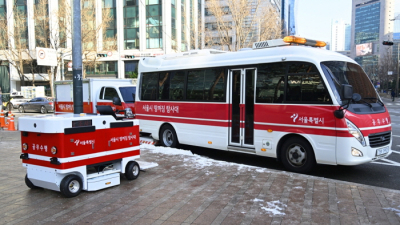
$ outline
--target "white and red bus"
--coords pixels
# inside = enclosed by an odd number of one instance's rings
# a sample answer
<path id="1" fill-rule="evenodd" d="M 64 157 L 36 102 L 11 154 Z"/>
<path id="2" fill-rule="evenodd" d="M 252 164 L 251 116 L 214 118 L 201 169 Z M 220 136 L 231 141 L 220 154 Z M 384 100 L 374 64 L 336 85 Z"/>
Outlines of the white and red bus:
<path id="1" fill-rule="evenodd" d="M 356 165 L 373 161 L 388 156 L 391 152 L 391 120 L 388 112 L 368 77 L 359 65 L 350 58 L 334 52 L 308 46 L 299 46 L 299 42 L 314 46 L 325 46 L 322 42 L 289 36 L 282 39 L 254 43 L 253 49 L 235 52 L 225 52 L 214 50 L 201 50 L 141 59 L 139 67 L 139 80 L 136 96 L 136 118 L 140 120 L 140 132 L 149 134 L 165 146 L 175 147 L 178 143 L 277 158 L 287 169 L 297 172 L 309 172 L 315 164 L 344 165 Z"/>

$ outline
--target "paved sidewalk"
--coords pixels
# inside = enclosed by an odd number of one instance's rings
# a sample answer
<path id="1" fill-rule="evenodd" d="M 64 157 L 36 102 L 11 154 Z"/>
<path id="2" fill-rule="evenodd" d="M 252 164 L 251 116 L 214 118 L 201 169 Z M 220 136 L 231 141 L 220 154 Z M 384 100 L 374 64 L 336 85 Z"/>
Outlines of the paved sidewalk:
<path id="1" fill-rule="evenodd" d="M 31 190 L 24 183 L 25 170 L 19 158 L 20 152 L 20 132 L 0 131 L 0 176 L 3 180 L 0 184 L 0 212 L 1 224 L 137 224 L 286 224 L 400 224 L 400 191 L 381 188 L 273 170 L 217 161 L 189 154 L 181 155 L 163 154 L 150 150 L 142 150 L 141 161 L 155 162 L 160 165 L 141 173 L 137 180 L 129 181 L 121 176 L 121 185 L 95 192 L 83 192 L 76 198 L 65 198 L 58 192 L 43 189 Z"/>

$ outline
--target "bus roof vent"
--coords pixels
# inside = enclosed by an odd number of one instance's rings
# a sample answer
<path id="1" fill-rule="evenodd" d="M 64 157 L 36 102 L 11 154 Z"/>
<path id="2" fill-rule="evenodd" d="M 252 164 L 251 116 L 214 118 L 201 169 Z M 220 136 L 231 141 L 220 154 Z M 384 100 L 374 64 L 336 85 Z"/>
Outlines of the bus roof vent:
<path id="1" fill-rule="evenodd" d="M 287 43 L 282 40 L 284 39 L 277 39 L 273 40 L 270 40 L 257 42 L 253 43 L 253 49 L 259 49 L 272 47 L 276 47 L 281 46 L 288 45 L 291 43 Z"/>

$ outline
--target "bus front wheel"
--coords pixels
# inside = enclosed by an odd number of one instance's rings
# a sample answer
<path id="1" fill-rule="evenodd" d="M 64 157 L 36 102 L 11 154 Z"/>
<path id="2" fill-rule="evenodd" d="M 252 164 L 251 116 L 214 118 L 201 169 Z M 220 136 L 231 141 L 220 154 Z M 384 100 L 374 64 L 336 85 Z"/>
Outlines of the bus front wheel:
<path id="1" fill-rule="evenodd" d="M 160 140 L 163 146 L 168 147 L 174 148 L 175 147 L 178 145 L 178 141 L 176 133 L 173 127 L 172 126 L 167 124 L 162 127 L 160 134 Z"/>
<path id="2" fill-rule="evenodd" d="M 312 147 L 307 141 L 302 138 L 298 137 L 292 137 L 286 141 L 282 146 L 281 153 L 281 158 L 284 165 L 289 171 L 301 173 L 306 173 L 311 171 L 315 165 L 315 158 Z"/>

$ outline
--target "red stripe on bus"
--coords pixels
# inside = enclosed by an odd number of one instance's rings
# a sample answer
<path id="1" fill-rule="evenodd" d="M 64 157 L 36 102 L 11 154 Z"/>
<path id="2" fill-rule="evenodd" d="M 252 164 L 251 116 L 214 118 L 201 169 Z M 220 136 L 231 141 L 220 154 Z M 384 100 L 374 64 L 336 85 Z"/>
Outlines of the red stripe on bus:
<path id="1" fill-rule="evenodd" d="M 279 104 L 254 104 L 254 123 L 279 124 L 276 129 L 279 130 L 296 130 L 300 133 L 306 133 L 321 134 L 336 136 L 334 128 L 347 128 L 345 119 L 338 119 L 334 116 L 333 112 L 339 108 L 339 106 L 327 105 L 301 105 Z M 220 104 L 210 103 L 178 102 L 156 102 L 146 101 L 146 102 L 136 102 L 137 118 L 139 119 L 164 122 L 173 122 L 189 124 L 206 125 L 212 126 L 227 127 L 231 127 L 231 122 L 213 121 L 218 120 L 230 121 L 231 104 L 225 103 Z M 362 132 L 364 136 L 368 136 L 369 134 L 382 132 L 391 130 L 390 123 L 390 117 L 387 111 L 382 113 L 372 114 L 355 114 L 345 110 L 346 118 L 355 124 L 359 129 L 363 129 Z M 290 125 L 299 126 L 315 126 L 317 129 L 309 128 L 294 128 Z M 348 130 L 343 131 L 338 131 L 338 136 L 348 136 Z M 265 129 L 264 125 L 257 125 L 254 129 Z M 244 120 L 244 115 L 245 107 L 240 107 L 243 109 L 241 118 Z M 328 126 L 332 130 L 320 129 L 318 127 L 323 128 Z M 245 125 L 241 123 L 243 129 Z M 365 131 L 363 128 L 369 128 Z M 380 126 L 388 126 L 383 128 Z M 165 107 L 168 107 L 168 112 Z"/>

